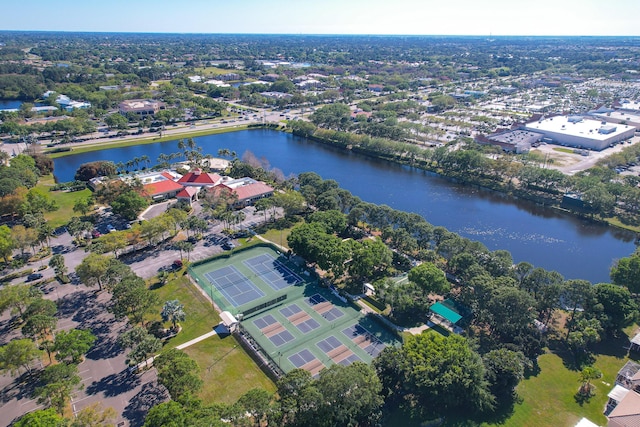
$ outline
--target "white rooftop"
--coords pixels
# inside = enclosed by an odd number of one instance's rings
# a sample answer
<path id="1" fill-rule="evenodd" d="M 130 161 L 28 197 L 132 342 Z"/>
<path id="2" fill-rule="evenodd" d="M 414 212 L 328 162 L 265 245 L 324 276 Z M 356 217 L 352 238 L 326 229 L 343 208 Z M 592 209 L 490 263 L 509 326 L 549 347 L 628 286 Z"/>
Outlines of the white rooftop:
<path id="1" fill-rule="evenodd" d="M 619 109 L 624 110 L 628 110 L 633 111 L 637 113 L 640 113 L 640 101 L 632 101 L 626 102 L 622 101 L 620 106 Z"/>
<path id="2" fill-rule="evenodd" d="M 609 117 L 617 120 L 638 123 L 640 122 L 640 111 L 636 111 L 632 112 L 628 111 L 623 111 L 617 110 L 619 111 L 615 111 L 606 113 L 599 113 L 593 115 L 604 118 Z"/>
<path id="3" fill-rule="evenodd" d="M 604 126 L 612 126 L 608 124 L 603 125 L 601 121 L 583 118 L 585 119 L 578 122 L 569 121 L 567 116 L 556 116 L 550 118 L 532 122 L 526 124 L 526 128 L 533 131 L 537 130 L 558 133 L 597 140 L 606 140 L 614 136 L 622 133 L 632 128 L 629 125 L 615 124 L 616 130 L 606 134 L 599 133 L 600 128 Z"/>
<path id="4" fill-rule="evenodd" d="M 576 427 L 599 427 L 598 425 L 592 422 L 586 418 L 582 418 L 575 426 Z"/>

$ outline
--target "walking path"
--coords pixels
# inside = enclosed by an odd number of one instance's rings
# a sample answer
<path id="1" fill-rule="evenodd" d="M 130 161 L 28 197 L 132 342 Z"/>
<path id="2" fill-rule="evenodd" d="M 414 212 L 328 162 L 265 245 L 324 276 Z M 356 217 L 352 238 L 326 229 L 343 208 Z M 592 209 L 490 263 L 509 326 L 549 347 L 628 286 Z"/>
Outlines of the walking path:
<path id="1" fill-rule="evenodd" d="M 206 339 L 217 334 L 217 332 L 214 328 L 212 331 L 195 338 L 185 343 L 179 345 L 175 348 L 181 350 Z"/>
<path id="2" fill-rule="evenodd" d="M 181 350 L 204 340 L 208 338 L 217 334 L 218 333 L 216 329 L 212 330 L 212 331 L 195 338 L 189 341 L 179 345 L 174 348 Z M 157 355 L 156 355 L 137 365 L 131 367 L 136 371 L 141 371 L 146 368 L 152 365 Z"/>

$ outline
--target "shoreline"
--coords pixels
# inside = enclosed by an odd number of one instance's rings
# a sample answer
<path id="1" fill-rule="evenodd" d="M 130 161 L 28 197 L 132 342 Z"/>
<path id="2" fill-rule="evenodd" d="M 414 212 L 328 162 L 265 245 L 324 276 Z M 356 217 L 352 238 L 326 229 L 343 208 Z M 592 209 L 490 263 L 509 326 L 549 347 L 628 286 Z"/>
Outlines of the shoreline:
<path id="1" fill-rule="evenodd" d="M 235 125 L 205 129 L 180 129 L 170 130 L 171 134 L 160 137 L 158 136 L 134 136 L 124 137 L 115 141 L 100 139 L 95 139 L 75 144 L 61 144 L 54 147 L 49 147 L 42 151 L 53 159 L 87 152 L 98 151 L 105 149 L 109 149 L 171 141 L 178 139 L 189 138 L 240 131 L 254 128 L 258 129 L 263 125 L 255 124 L 244 124 L 242 125 Z M 65 151 L 57 152 L 53 151 L 62 147 L 68 147 L 72 149 Z"/>

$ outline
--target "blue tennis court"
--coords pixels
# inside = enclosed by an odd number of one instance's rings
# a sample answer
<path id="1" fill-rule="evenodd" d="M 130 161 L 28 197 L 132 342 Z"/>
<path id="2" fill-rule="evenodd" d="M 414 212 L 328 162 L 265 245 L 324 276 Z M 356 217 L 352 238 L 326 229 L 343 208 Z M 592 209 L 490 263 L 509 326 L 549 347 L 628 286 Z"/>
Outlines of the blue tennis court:
<path id="1" fill-rule="evenodd" d="M 356 324 L 343 330 L 342 333 L 349 338 L 361 348 L 374 358 L 387 346 L 362 326 Z"/>
<path id="2" fill-rule="evenodd" d="M 253 321 L 253 322 L 259 329 L 263 329 L 268 326 L 277 322 L 277 321 L 272 315 L 268 314 Z"/>
<path id="3" fill-rule="evenodd" d="M 320 304 L 324 302 L 327 302 L 326 298 L 319 294 L 315 294 L 305 299 L 308 305 L 312 306 Z"/>
<path id="4" fill-rule="evenodd" d="M 223 296 L 227 301 L 235 307 L 238 307 L 265 296 L 263 292 L 245 276 L 241 273 L 232 265 L 229 265 L 221 268 L 204 274 L 204 276 Z"/>
<path id="5" fill-rule="evenodd" d="M 245 265 L 265 282 L 274 290 L 278 291 L 287 287 L 303 283 L 303 280 L 295 273 L 282 263 L 268 254 L 261 254 L 261 255 L 242 261 Z"/>
<path id="6" fill-rule="evenodd" d="M 325 339 L 320 341 L 316 344 L 324 353 L 329 353 L 330 351 L 335 349 L 343 345 L 342 342 L 340 342 L 338 338 L 333 335 L 331 335 Z"/>
<path id="7" fill-rule="evenodd" d="M 320 325 L 317 321 L 312 318 L 310 318 L 303 322 L 296 324 L 296 326 L 300 332 L 306 334 L 320 327 Z"/>
<path id="8" fill-rule="evenodd" d="M 308 349 L 304 349 L 288 357 L 288 359 L 296 368 L 300 368 L 305 365 L 317 359 Z"/>
<path id="9" fill-rule="evenodd" d="M 321 314 L 326 320 L 330 322 L 335 320 L 343 316 L 344 312 L 335 306 L 333 307 L 327 311 Z"/>
<path id="10" fill-rule="evenodd" d="M 270 336 L 269 339 L 276 347 L 279 347 L 286 343 L 291 341 L 294 340 L 294 336 L 287 330 L 285 328 L 285 330 L 275 335 Z"/>
<path id="11" fill-rule="evenodd" d="M 302 311 L 302 310 L 299 306 L 295 304 L 292 304 L 279 310 L 282 315 L 288 318 Z"/>

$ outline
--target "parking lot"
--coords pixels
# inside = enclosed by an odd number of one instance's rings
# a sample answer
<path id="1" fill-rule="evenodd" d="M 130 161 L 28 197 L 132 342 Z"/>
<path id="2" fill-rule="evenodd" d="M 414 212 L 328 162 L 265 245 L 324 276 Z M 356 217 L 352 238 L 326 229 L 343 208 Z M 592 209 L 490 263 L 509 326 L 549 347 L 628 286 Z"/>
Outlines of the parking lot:
<path id="1" fill-rule="evenodd" d="M 103 408 L 112 407 L 118 415 L 115 425 L 124 426 L 139 426 L 143 424 L 144 417 L 150 407 L 168 398 L 164 389 L 157 386 L 155 370 L 150 370 L 138 375 L 128 373 L 125 352 L 117 343 L 117 337 L 127 326 L 126 322 L 117 320 L 108 312 L 107 307 L 110 296 L 105 292 L 97 294 L 94 289 L 72 284 L 61 285 L 57 284 L 44 296 L 58 303 L 58 330 L 68 330 L 73 328 L 90 329 L 98 339 L 78 368 L 83 388 L 75 393 L 71 405 L 74 414 L 100 401 Z M 7 374 L 0 377 L 0 426 L 7 426 L 25 413 L 43 408 L 32 396 L 37 385 L 31 376 L 24 374 L 14 378 Z M 5 313 L 0 319 L 0 344 L 4 344 L 19 335 L 18 330 L 11 329 L 9 313 Z M 32 367 L 38 370 L 45 367 L 39 362 Z"/>

